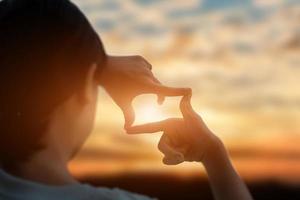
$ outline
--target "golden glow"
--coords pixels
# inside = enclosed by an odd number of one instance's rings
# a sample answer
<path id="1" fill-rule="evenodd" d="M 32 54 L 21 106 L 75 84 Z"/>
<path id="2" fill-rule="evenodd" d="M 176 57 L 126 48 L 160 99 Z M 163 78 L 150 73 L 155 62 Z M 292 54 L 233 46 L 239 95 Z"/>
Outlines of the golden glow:
<path id="1" fill-rule="evenodd" d="M 139 110 L 138 108 L 136 113 L 138 117 L 137 118 L 136 123 L 143 123 L 156 121 L 160 119 L 163 119 L 164 117 L 163 113 L 156 107 L 152 105 L 148 104 L 150 105 L 145 105 L 141 108 Z"/>
<path id="2" fill-rule="evenodd" d="M 135 108 L 136 119 L 135 124 L 140 124 L 149 122 L 153 122 L 161 120 L 168 118 L 167 117 L 166 113 L 162 110 L 163 105 L 159 106 L 158 104 L 157 106 L 156 98 L 153 96 L 146 95 L 142 97 L 138 97 L 135 101 L 134 105 L 136 105 Z"/>
<path id="3" fill-rule="evenodd" d="M 100 34 L 107 51 L 112 54 L 141 54 L 153 65 L 153 72 L 165 85 L 193 88 L 193 106 L 207 124 L 225 143 L 229 150 L 233 152 L 232 157 L 242 176 L 254 179 L 277 178 L 300 181 L 300 170 L 300 120 L 299 98 L 300 56 L 299 36 L 295 30 L 299 30 L 299 5 L 282 7 L 262 20 L 248 20 L 247 12 L 232 8 L 228 11 L 220 9 L 204 15 L 198 14 L 178 16 L 166 16 L 173 10 L 188 9 L 195 6 L 198 1 L 177 1 L 170 3 L 166 1 L 157 1 L 144 7 L 135 3 L 137 1 L 114 1 L 121 7 L 115 7 L 116 11 L 97 10 L 102 1 L 94 0 L 75 0 L 91 20 L 92 24 L 98 25 L 105 20 L 109 26 L 95 27 Z M 99 108 L 94 132 L 80 154 L 71 166 L 75 174 L 80 175 L 88 173 L 118 173 L 126 171 L 173 171 L 178 175 L 193 172 L 194 166 L 189 163 L 172 168 L 163 166 L 160 161 L 162 157 L 156 147 L 160 134 L 152 134 L 129 136 L 123 130 L 124 119 L 120 110 L 105 93 L 101 92 L 99 99 Z M 164 105 L 160 106 L 156 104 L 156 96 L 146 95 L 137 98 L 134 103 L 137 124 L 160 120 L 170 117 L 180 117 L 179 104 L 180 98 L 168 98 Z M 264 8 L 280 6 L 285 1 L 275 0 L 266 2 L 255 0 L 253 6 Z"/>

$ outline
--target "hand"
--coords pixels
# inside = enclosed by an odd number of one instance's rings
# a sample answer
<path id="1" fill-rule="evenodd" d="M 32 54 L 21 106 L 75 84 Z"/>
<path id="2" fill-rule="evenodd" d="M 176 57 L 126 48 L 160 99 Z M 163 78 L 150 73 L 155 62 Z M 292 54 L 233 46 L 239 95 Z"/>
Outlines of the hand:
<path id="1" fill-rule="evenodd" d="M 206 158 L 211 155 L 216 146 L 220 144 L 219 140 L 207 127 L 201 118 L 193 109 L 190 103 L 191 95 L 188 95 L 183 97 L 180 104 L 180 108 L 184 119 L 178 118 L 171 118 L 163 121 L 134 126 L 126 130 L 129 134 L 148 133 L 152 133 L 156 132 L 163 131 L 163 134 L 160 140 L 158 147 L 160 151 L 164 154 L 163 162 L 168 165 L 175 165 L 180 163 L 184 161 L 200 161 L 204 162 Z"/>
<path id="2" fill-rule="evenodd" d="M 125 120 L 125 127 L 129 127 L 133 124 L 135 117 L 134 110 L 132 106 L 132 102 L 135 97 L 141 94 L 145 94 L 150 93 L 157 94 L 159 104 L 163 103 L 165 96 L 182 96 L 186 94 L 190 90 L 185 88 L 175 88 L 164 86 L 155 78 L 151 71 L 152 67 L 145 59 L 139 56 L 125 56 L 121 57 L 113 56 L 108 56 L 107 62 L 104 68 L 100 78 L 100 83 L 106 90 L 115 102 L 122 110 L 124 114 Z"/>
<path id="3" fill-rule="evenodd" d="M 201 161 L 206 169 L 215 200 L 227 200 L 231 199 L 248 200 L 253 200 L 249 191 L 246 186 L 237 173 L 231 163 L 225 148 L 221 141 L 210 131 L 197 113 L 193 109 L 190 103 L 191 95 L 188 95 L 183 97 L 180 104 L 180 108 L 183 115 L 183 119 L 178 118 L 176 119 L 169 119 L 159 122 L 150 123 L 148 124 L 135 126 L 128 129 L 128 133 L 134 134 L 141 133 L 151 133 L 160 131 L 164 131 L 160 141 L 158 147 L 164 155 L 163 162 L 168 165 L 175 165 L 185 161 Z"/>

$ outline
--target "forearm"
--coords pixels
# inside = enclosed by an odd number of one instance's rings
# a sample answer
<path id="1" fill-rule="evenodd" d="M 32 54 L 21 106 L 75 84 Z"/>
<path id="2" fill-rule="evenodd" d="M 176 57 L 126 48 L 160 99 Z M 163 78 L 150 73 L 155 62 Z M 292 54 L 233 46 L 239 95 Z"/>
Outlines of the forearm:
<path id="1" fill-rule="evenodd" d="M 244 183 L 236 172 L 229 159 L 228 155 L 224 146 L 221 142 L 217 141 L 211 149 L 208 155 L 204 157 L 203 163 L 208 175 L 213 194 L 216 200 L 252 200 L 251 194 Z"/>

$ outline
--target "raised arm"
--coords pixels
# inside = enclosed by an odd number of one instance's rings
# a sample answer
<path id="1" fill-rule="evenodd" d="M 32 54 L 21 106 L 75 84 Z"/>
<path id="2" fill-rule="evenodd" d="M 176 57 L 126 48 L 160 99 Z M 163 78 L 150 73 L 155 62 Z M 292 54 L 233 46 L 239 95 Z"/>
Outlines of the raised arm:
<path id="1" fill-rule="evenodd" d="M 168 165 L 175 165 L 185 161 L 193 161 L 202 162 L 207 172 L 213 193 L 216 200 L 253 200 L 245 184 L 236 172 L 232 165 L 225 148 L 220 139 L 209 130 L 201 118 L 193 109 L 190 103 L 191 94 L 182 98 L 180 107 L 183 115 L 183 119 L 170 119 L 158 122 L 132 127 L 126 131 L 131 134 L 144 133 L 151 133 L 160 131 L 164 132 L 159 143 L 158 148 L 164 155 L 163 162 Z"/>
<path id="2" fill-rule="evenodd" d="M 241 179 L 235 170 L 228 156 L 226 149 L 221 141 L 217 141 L 209 147 L 205 156 L 202 161 L 203 164 L 207 172 L 212 190 L 214 195 L 215 199 L 220 200 L 230 200 L 234 199 L 239 200 L 253 200 L 245 184 Z"/>

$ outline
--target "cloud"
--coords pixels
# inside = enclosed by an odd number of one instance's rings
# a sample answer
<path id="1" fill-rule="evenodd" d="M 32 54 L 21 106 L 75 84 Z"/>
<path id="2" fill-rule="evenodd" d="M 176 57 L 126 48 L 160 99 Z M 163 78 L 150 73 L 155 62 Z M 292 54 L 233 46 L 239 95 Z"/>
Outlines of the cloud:
<path id="1" fill-rule="evenodd" d="M 235 0 L 221 1 L 149 1 L 145 2 L 113 0 L 109 3 L 105 1 L 90 1 L 76 0 L 84 5 L 82 9 L 89 8 L 86 13 L 97 28 L 104 41 L 107 51 L 114 54 L 142 54 L 153 64 L 155 73 L 164 83 L 175 86 L 188 86 L 193 88 L 195 92 L 193 97 L 197 103 L 198 110 L 209 110 L 207 115 L 219 117 L 209 117 L 214 128 L 218 127 L 224 132 L 228 133 L 232 132 L 238 137 L 238 130 L 243 128 L 243 132 L 274 132 L 278 130 L 283 130 L 289 123 L 289 128 L 293 133 L 300 129 L 296 122 L 296 118 L 300 116 L 295 110 L 299 110 L 299 104 L 300 94 L 296 87 L 299 83 L 299 35 L 299 15 L 300 7 L 295 4 L 290 6 L 278 0 L 264 1 L 239 1 Z M 265 116 L 261 121 L 267 125 L 254 130 L 255 124 L 254 119 Z M 225 127 L 224 121 L 237 129 Z M 235 120 L 244 121 L 237 125 Z M 116 120 L 107 124 L 115 123 Z"/>
<path id="2" fill-rule="evenodd" d="M 254 5 L 258 7 L 273 7 L 282 5 L 285 1 L 283 0 L 253 0 Z"/>

